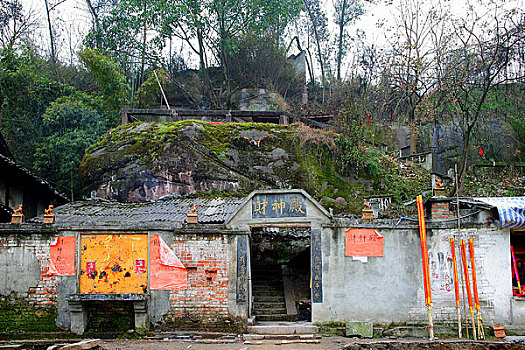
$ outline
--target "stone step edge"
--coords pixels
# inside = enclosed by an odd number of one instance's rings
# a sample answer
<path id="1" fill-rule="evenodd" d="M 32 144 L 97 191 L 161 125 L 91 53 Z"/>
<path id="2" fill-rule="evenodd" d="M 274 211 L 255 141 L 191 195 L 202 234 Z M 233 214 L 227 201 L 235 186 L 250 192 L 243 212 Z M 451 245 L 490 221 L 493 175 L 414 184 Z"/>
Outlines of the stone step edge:
<path id="1" fill-rule="evenodd" d="M 243 338 L 246 342 L 246 340 L 265 340 L 263 339 L 272 340 L 279 340 L 284 339 L 282 340 L 295 339 L 319 339 L 323 336 L 319 334 L 243 334 Z"/>

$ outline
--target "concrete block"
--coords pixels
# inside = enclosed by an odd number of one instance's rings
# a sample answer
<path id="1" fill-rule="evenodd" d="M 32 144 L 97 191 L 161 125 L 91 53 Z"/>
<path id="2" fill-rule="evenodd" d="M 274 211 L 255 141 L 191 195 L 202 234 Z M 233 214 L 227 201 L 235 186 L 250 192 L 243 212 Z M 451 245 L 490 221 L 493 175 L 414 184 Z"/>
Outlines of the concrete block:
<path id="1" fill-rule="evenodd" d="M 71 332 L 81 335 L 84 333 L 87 327 L 87 313 L 84 307 L 81 302 L 75 301 L 69 301 L 69 306 L 71 326 Z"/>
<path id="2" fill-rule="evenodd" d="M 319 328 L 311 323 L 305 322 L 298 323 L 282 322 L 261 322 L 254 326 L 248 326 L 247 329 L 250 334 L 274 335 L 305 334 L 314 334 L 319 332 Z"/>
<path id="3" fill-rule="evenodd" d="M 135 326 L 135 330 L 140 334 L 144 334 L 149 328 L 150 323 L 149 318 L 147 311 L 147 301 L 134 301 L 133 304 L 134 310 Z"/>
<path id="4" fill-rule="evenodd" d="M 346 336 L 357 336 L 371 338 L 373 335 L 373 326 L 371 322 L 351 321 L 346 323 Z"/>

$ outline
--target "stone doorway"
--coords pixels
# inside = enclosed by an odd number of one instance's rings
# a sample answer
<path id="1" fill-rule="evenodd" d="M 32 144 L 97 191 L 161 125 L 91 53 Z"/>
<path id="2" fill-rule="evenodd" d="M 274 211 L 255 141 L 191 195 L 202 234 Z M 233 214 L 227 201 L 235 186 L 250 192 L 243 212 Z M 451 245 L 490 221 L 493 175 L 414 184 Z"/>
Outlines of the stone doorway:
<path id="1" fill-rule="evenodd" d="M 268 227 L 251 227 L 251 292 L 252 298 L 251 315 L 255 317 L 255 321 L 311 321 L 311 291 L 310 287 L 311 255 L 311 227 Z"/>

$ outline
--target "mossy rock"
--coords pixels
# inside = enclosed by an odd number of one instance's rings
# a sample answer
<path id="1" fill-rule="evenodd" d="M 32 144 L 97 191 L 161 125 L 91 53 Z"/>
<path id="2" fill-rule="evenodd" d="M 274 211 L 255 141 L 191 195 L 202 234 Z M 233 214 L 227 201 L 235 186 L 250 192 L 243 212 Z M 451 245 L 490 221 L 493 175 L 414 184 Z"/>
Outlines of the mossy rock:
<path id="1" fill-rule="evenodd" d="M 81 175 L 88 191 L 94 191 L 98 197 L 122 201 L 141 201 L 154 200 L 166 195 L 227 195 L 233 193 L 237 195 L 246 195 L 255 189 L 286 188 L 302 188 L 318 200 L 325 198 L 321 203 L 336 213 L 357 214 L 362 210 L 363 198 L 378 195 L 392 195 L 397 202 L 414 197 L 430 185 L 430 177 L 427 171 L 409 164 L 401 164 L 376 148 L 370 148 L 362 153 L 365 170 L 356 174 L 351 167 L 345 169 L 341 166 L 338 146 L 334 140 L 339 136 L 331 132 L 311 129 L 301 125 L 285 126 L 261 123 L 213 123 L 193 120 L 171 123 L 135 123 L 124 125 L 112 130 L 102 137 L 101 141 L 88 149 L 81 165 Z"/>

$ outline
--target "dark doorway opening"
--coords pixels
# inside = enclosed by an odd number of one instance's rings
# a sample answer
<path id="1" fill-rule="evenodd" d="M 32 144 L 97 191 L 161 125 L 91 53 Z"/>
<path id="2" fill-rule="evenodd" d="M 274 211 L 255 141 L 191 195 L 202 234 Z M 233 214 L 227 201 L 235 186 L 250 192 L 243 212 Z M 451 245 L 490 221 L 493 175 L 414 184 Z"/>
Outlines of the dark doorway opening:
<path id="1" fill-rule="evenodd" d="M 96 332 L 124 332 L 134 328 L 134 310 L 132 302 L 118 301 L 92 301 L 83 303 L 84 304 L 88 317 L 88 330 Z"/>
<path id="2" fill-rule="evenodd" d="M 311 257 L 310 247 L 311 227 L 259 227 L 252 228 L 251 251 L 252 307 L 252 313 L 257 321 L 311 321 L 310 263 Z"/>

